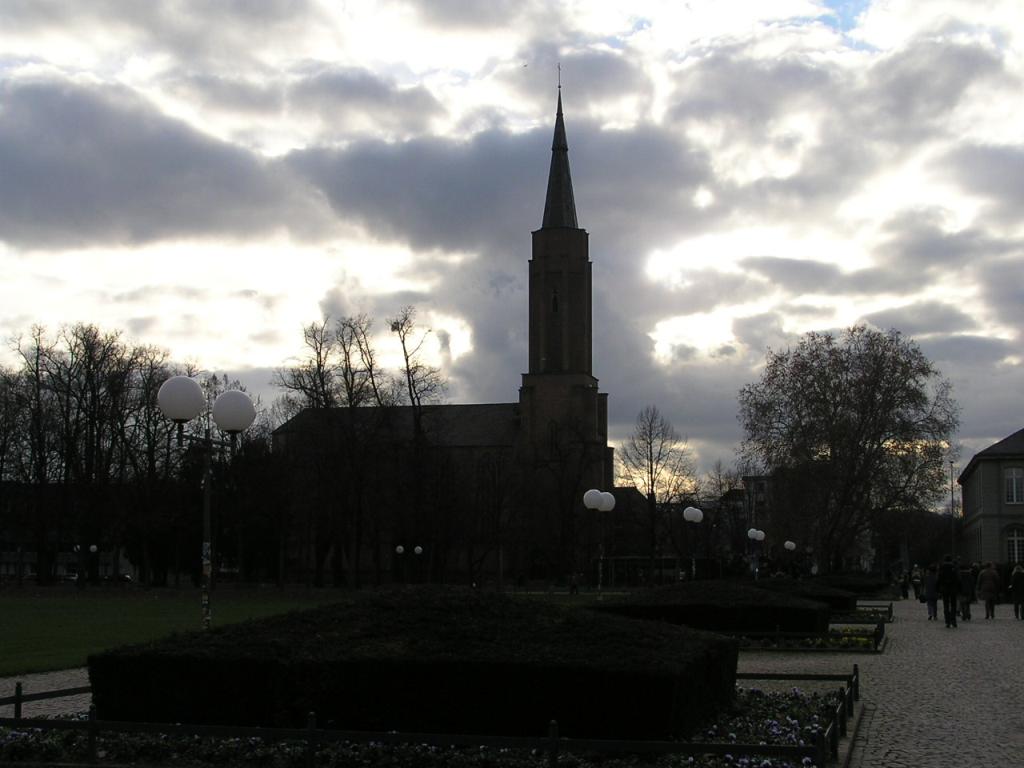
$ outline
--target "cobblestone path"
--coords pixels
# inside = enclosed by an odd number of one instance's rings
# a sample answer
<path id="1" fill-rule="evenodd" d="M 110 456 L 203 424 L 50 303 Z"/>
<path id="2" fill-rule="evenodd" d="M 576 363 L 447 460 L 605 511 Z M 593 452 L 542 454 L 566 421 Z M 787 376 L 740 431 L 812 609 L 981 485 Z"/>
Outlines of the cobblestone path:
<path id="1" fill-rule="evenodd" d="M 807 672 L 848 672 L 856 662 L 862 675 L 861 701 L 866 705 L 865 716 L 853 746 L 851 768 L 995 768 L 1024 765 L 1024 621 L 1014 620 L 1011 605 L 997 605 L 995 620 L 960 621 L 958 628 L 946 628 L 942 620 L 927 621 L 925 605 L 907 599 L 894 604 L 895 621 L 885 627 L 889 643 L 883 654 L 807 654 L 768 652 L 741 653 L 740 671 Z M 976 603 L 971 613 L 984 615 L 983 607 Z"/>

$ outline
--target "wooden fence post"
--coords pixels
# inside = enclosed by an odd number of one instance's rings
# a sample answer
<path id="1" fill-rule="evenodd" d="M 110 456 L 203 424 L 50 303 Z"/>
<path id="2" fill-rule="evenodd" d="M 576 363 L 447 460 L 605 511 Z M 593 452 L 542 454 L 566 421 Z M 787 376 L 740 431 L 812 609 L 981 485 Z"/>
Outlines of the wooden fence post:
<path id="1" fill-rule="evenodd" d="M 559 730 L 557 720 L 551 720 L 549 724 L 548 741 L 549 739 L 548 760 L 549 768 L 555 768 L 558 762 L 559 740 Z"/>
<path id="2" fill-rule="evenodd" d="M 308 713 L 306 728 L 307 731 L 305 756 L 306 768 L 313 768 L 315 761 L 315 747 L 316 743 L 314 739 L 314 733 L 317 727 L 316 720 L 316 713 L 312 711 Z"/>
<path id="3" fill-rule="evenodd" d="M 817 755 L 816 763 L 818 768 L 824 768 L 829 759 L 828 749 L 826 743 L 824 731 L 818 731 L 815 738 L 815 747 Z"/>
<path id="4" fill-rule="evenodd" d="M 89 708 L 88 717 L 88 722 L 89 726 L 87 736 L 88 752 L 87 757 L 87 761 L 91 764 L 96 762 L 96 743 L 97 739 L 96 718 L 96 707 L 92 703 Z"/>
<path id="5" fill-rule="evenodd" d="M 14 710 L 14 719 L 19 721 L 22 717 L 22 707 L 23 685 L 20 681 L 15 683 L 15 690 L 14 697 L 15 695 Z"/>
<path id="6" fill-rule="evenodd" d="M 848 713 L 846 703 L 846 693 L 843 688 L 839 688 L 839 696 L 840 700 L 839 709 L 839 735 L 843 737 L 847 736 L 847 721 Z"/>

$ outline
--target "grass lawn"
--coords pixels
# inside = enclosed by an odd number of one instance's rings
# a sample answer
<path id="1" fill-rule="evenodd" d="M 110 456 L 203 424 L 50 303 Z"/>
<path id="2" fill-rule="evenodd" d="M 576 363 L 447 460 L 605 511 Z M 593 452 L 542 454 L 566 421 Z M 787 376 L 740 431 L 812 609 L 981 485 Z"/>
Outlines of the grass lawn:
<path id="1" fill-rule="evenodd" d="M 198 630 L 201 624 L 200 590 L 141 589 L 136 587 L 87 587 L 83 591 L 69 585 L 49 588 L 3 589 L 0 593 L 0 677 L 84 666 L 88 654 L 117 646 L 154 639 L 175 632 Z M 337 601 L 344 598 L 345 593 L 331 590 L 279 590 L 275 588 L 241 589 L 222 587 L 211 593 L 212 625 L 217 626 Z"/>

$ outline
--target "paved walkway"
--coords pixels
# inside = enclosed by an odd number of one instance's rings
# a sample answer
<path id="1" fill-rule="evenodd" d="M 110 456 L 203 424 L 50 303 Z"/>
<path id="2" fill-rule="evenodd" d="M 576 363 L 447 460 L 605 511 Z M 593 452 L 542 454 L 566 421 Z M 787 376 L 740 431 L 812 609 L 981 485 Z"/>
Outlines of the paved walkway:
<path id="1" fill-rule="evenodd" d="M 24 694 L 79 687 L 90 685 L 85 667 L 53 672 L 21 675 L 9 678 L 0 678 L 0 699 L 14 695 L 16 682 L 22 682 Z M 63 715 L 88 711 L 92 696 L 86 694 L 64 698 L 22 703 L 22 717 L 37 717 L 47 715 Z M 14 717 L 14 705 L 0 706 L 0 717 Z"/>
<path id="2" fill-rule="evenodd" d="M 766 652 L 743 653 L 740 657 L 740 671 L 817 672 L 847 672 L 858 662 L 862 677 L 862 700 L 867 710 L 853 746 L 850 768 L 961 768 L 965 766 L 1013 766 L 1024 762 L 1024 621 L 1014 620 L 1011 606 L 999 605 L 996 620 L 961 622 L 957 629 L 946 629 L 942 621 L 928 622 L 924 605 L 912 600 L 895 603 L 895 621 L 887 626 L 888 647 L 883 654 L 809 654 Z M 89 684 L 85 668 L 19 677 L 27 693 Z M 26 703 L 22 709 L 25 717 L 85 711 L 89 703 L 88 695 L 75 698 Z M 0 697 L 13 695 L 15 678 L 0 679 Z M 0 707 L 1 715 L 13 717 L 13 707 Z M 980 605 L 974 605 L 974 615 L 985 613 Z"/>
<path id="3" fill-rule="evenodd" d="M 997 605 L 995 620 L 960 621 L 958 629 L 946 628 L 943 621 L 927 621 L 925 605 L 908 599 L 894 604 L 895 621 L 886 627 L 888 646 L 883 654 L 803 654 L 770 652 L 742 653 L 740 659 L 740 671 L 816 672 L 846 672 L 859 663 L 862 679 L 861 699 L 867 710 L 853 746 L 850 768 L 962 768 L 966 766 L 1007 766 L 1024 764 L 1024 621 L 1014 620 L 1011 605 Z M 983 606 L 975 604 L 972 614 L 984 616 Z"/>

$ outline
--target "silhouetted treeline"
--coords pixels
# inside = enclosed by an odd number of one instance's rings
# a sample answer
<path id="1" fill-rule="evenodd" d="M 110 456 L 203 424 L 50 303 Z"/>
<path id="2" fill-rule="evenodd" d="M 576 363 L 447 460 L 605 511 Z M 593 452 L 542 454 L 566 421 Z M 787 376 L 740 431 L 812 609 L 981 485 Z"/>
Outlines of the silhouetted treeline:
<path id="1" fill-rule="evenodd" d="M 199 550 L 202 461 L 195 447 L 178 448 L 171 425 L 158 410 L 156 394 L 164 380 L 179 373 L 194 374 L 195 370 L 171 362 L 165 349 L 127 343 L 119 332 L 106 332 L 88 323 L 60 328 L 53 336 L 38 327 L 11 343 L 20 364 L 0 369 L 0 551 L 18 548 L 35 553 L 33 568 L 42 584 L 53 579 L 57 554 L 78 551 L 77 573 L 96 578 L 98 558 L 88 556 L 92 544 L 116 563 L 122 551 L 139 568 L 139 577 L 149 583 L 166 583 L 169 575 L 195 571 Z M 234 518 L 237 507 L 222 490 L 246 472 L 268 485 L 269 428 L 263 419 L 245 434 L 235 459 L 220 455 L 214 456 L 214 484 L 221 559 L 232 557 L 240 568 L 245 552 L 273 545 L 259 539 L 273 534 L 269 503 L 249 506 L 245 527 Z M 219 391 L 233 386 L 220 376 L 200 377 L 212 401 Z M 186 428 L 200 432 L 206 425 L 198 419 Z"/>

